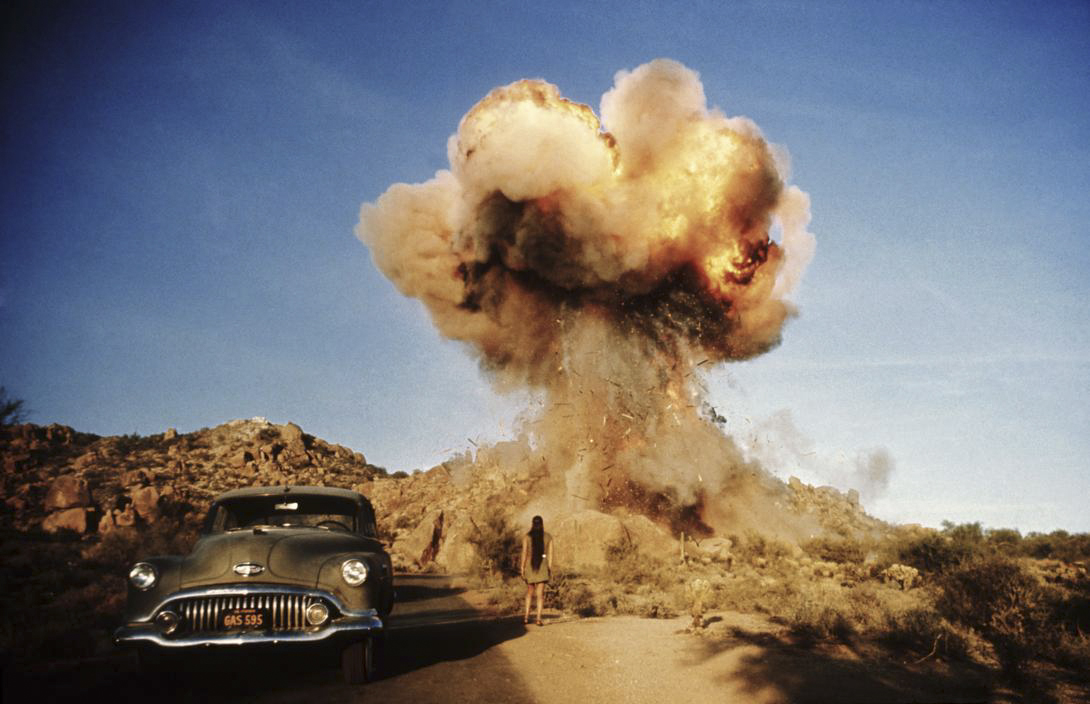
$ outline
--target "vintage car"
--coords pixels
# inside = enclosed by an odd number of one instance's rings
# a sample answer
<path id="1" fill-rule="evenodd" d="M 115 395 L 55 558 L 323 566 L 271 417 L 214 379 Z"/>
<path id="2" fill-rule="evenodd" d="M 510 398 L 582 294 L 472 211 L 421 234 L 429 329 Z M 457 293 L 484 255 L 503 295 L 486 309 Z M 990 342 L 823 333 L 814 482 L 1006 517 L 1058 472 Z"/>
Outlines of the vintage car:
<path id="1" fill-rule="evenodd" d="M 189 555 L 151 557 L 136 563 L 129 572 L 125 624 L 114 633 L 115 644 L 138 646 L 143 660 L 162 660 L 165 654 L 221 647 L 236 649 L 264 645 L 330 646 L 340 653 L 344 677 L 351 683 L 363 683 L 372 677 L 376 641 L 381 639 L 394 596 L 391 559 L 377 536 L 374 511 L 369 501 L 357 492 L 327 487 L 288 486 L 238 489 L 222 494 L 211 504 L 200 538 Z"/>

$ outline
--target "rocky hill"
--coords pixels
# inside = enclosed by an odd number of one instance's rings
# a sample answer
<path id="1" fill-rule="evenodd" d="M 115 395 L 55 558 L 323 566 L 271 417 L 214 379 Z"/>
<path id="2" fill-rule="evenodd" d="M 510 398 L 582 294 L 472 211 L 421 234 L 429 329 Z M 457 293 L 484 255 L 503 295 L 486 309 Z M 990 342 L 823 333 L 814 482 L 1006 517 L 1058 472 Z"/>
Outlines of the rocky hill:
<path id="1" fill-rule="evenodd" d="M 217 427 L 179 435 L 173 428 L 156 435 L 99 437 L 56 424 L 45 427 L 28 424 L 0 427 L 0 455 L 3 461 L 3 524 L 19 530 L 70 531 L 87 536 L 107 533 L 118 527 L 150 525 L 167 516 L 191 526 L 198 524 L 212 497 L 231 488 L 256 485 L 305 484 L 345 486 L 363 490 L 365 483 L 386 472 L 367 463 L 363 455 L 306 434 L 295 424 L 276 425 L 260 418 L 233 421 Z"/>
<path id="2" fill-rule="evenodd" d="M 380 531 L 399 569 L 475 573 L 469 584 L 491 585 L 478 596 L 504 615 L 520 611 L 524 590 L 511 576 L 520 534 L 538 512 L 554 538 L 555 570 L 546 596 L 547 608 L 577 616 L 627 614 L 666 618 L 688 612 L 694 632 L 703 633 L 708 611 L 764 615 L 809 642 L 893 644 L 917 664 L 931 658 L 966 658 L 982 667 L 1084 682 L 1090 659 L 1085 624 L 1090 623 L 1089 536 L 1056 533 L 1023 537 L 1015 531 L 982 531 L 979 524 L 952 525 L 941 531 L 889 526 L 865 514 L 854 494 L 754 473 L 759 514 L 739 496 L 730 497 L 743 520 L 724 532 L 699 531 L 693 536 L 628 506 L 596 510 L 572 491 L 556 495 L 557 480 L 520 440 L 479 448 L 424 472 L 390 475 L 350 449 L 310 436 L 296 425 L 251 418 L 185 434 L 171 430 L 152 436 L 99 437 L 62 426 L 0 426 L 0 626 L 0 664 L 20 670 L 64 658 L 78 659 L 113 651 L 108 636 L 121 617 L 127 567 L 144 555 L 186 552 L 210 501 L 221 492 L 241 486 L 303 484 L 349 487 L 368 495 L 376 507 Z M 1073 701 L 1059 683 L 1054 701 Z"/>
<path id="3" fill-rule="evenodd" d="M 541 472 L 504 459 L 518 450 L 503 443 L 455 458 L 426 472 L 392 476 L 367 462 L 363 454 L 309 435 L 293 423 L 278 425 L 258 417 L 182 434 L 170 429 L 158 435 L 100 437 L 61 426 L 16 425 L 0 428 L 2 524 L 17 530 L 72 531 L 91 542 L 117 528 L 151 526 L 165 519 L 191 530 L 196 528 L 213 496 L 239 486 L 303 484 L 350 487 L 372 498 L 382 531 L 397 565 L 403 569 L 438 569 L 459 572 L 471 569 L 479 558 L 473 540 L 486 520 L 499 514 L 515 527 L 527 524 L 533 512 L 545 513 L 556 542 L 557 560 L 574 568 L 602 565 L 606 545 L 624 536 L 638 543 L 643 551 L 662 556 L 680 554 L 710 561 L 731 561 L 731 536 L 682 536 L 640 514 L 619 509 L 609 514 L 580 506 L 544 509 L 535 499 L 535 488 L 546 479 Z M 770 478 L 777 510 L 818 534 L 851 537 L 875 536 L 890 528 L 862 511 L 854 492 L 844 494 L 830 487 L 814 488 L 793 479 L 786 484 Z"/>

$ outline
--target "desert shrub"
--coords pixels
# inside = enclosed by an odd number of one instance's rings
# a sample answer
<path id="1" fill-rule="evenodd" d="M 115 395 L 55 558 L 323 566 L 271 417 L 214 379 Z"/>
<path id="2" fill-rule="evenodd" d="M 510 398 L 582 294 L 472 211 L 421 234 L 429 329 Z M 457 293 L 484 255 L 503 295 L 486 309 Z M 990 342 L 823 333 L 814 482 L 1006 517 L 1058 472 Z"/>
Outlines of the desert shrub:
<path id="1" fill-rule="evenodd" d="M 636 603 L 634 614 L 646 618 L 659 618 L 668 619 L 676 617 L 678 613 L 670 597 L 662 592 L 657 592 L 647 595 Z"/>
<path id="2" fill-rule="evenodd" d="M 9 531 L 0 536 L 0 592 L 5 596 L 0 602 L 0 651 L 18 659 L 75 657 L 89 655 L 117 622 L 124 597 L 124 579 L 81 557 L 81 542 L 74 536 Z"/>
<path id="3" fill-rule="evenodd" d="M 469 541 L 476 549 L 479 561 L 477 567 L 478 572 L 485 574 L 496 574 L 506 577 L 518 576 L 521 545 L 519 534 L 502 514 L 493 514 L 481 524 L 474 524 L 475 529 L 469 537 Z"/>
<path id="4" fill-rule="evenodd" d="M 810 556 L 821 560 L 840 563 L 861 564 L 865 558 L 865 549 L 859 542 L 851 539 L 821 537 L 812 539 L 801 546 L 804 551 Z"/>
<path id="5" fill-rule="evenodd" d="M 85 558 L 119 573 L 123 573 L 136 561 L 142 558 L 158 555 L 179 555 L 189 553 L 198 536 L 196 529 L 183 521 L 164 517 L 149 526 L 139 528 L 133 527 L 119 527 L 103 535 L 99 541 L 84 552 Z"/>
<path id="6" fill-rule="evenodd" d="M 834 640 L 849 641 L 855 633 L 855 629 L 849 617 L 841 610 L 832 605 L 802 601 L 784 618 L 792 635 L 809 640 Z"/>
<path id="7" fill-rule="evenodd" d="M 595 595 L 592 602 L 592 607 L 596 615 L 632 615 L 647 618 L 672 618 L 677 616 L 677 611 L 666 594 L 656 590 L 647 590 L 639 592 L 612 590 L 607 586 L 604 591 Z"/>
<path id="8" fill-rule="evenodd" d="M 572 613 L 582 617 L 601 615 L 595 596 L 595 591 L 588 580 L 582 577 L 578 573 L 567 570 L 558 570 L 553 573 L 552 579 L 545 590 L 545 603 L 546 607 Z"/>
<path id="9" fill-rule="evenodd" d="M 764 559 L 769 561 L 783 559 L 791 554 L 791 548 L 782 541 L 750 530 L 740 539 L 732 535 L 732 541 L 737 547 L 736 552 L 741 558 L 751 562 L 758 558 Z"/>
<path id="10" fill-rule="evenodd" d="M 907 650 L 925 655 L 931 652 L 944 657 L 967 658 L 970 651 L 969 643 L 964 634 L 940 615 L 934 608 L 929 605 L 886 614 L 884 626 L 877 633 L 878 639 L 889 647 Z"/>
<path id="11" fill-rule="evenodd" d="M 1021 533 L 1015 529 L 1010 529 L 1002 528 L 1000 529 L 988 529 L 985 533 L 985 540 L 989 546 L 996 551 L 1009 552 L 1013 552 L 1020 551 L 1022 539 Z"/>
<path id="12" fill-rule="evenodd" d="M 0 427 L 17 424 L 23 422 L 26 414 L 25 403 L 22 399 L 9 398 L 5 387 L 0 386 Z"/>
<path id="13" fill-rule="evenodd" d="M 929 533 L 898 538 L 886 545 L 884 562 L 905 564 L 930 574 L 940 574 L 962 563 L 972 555 L 972 550 L 962 543 L 955 543 L 946 536 L 938 533 Z"/>
<path id="14" fill-rule="evenodd" d="M 467 584 L 472 588 L 483 589 L 487 590 L 486 604 L 502 613 L 521 613 L 523 606 L 526 591 L 524 582 L 512 579 L 502 580 L 486 576 L 475 579 L 473 575 L 469 575 Z"/>
<path id="15" fill-rule="evenodd" d="M 665 563 L 658 559 L 642 554 L 633 540 L 625 533 L 615 540 L 605 544 L 604 548 L 606 567 L 606 578 L 626 587 L 644 586 L 661 590 L 668 588 L 675 581 L 674 576 Z"/>
<path id="16" fill-rule="evenodd" d="M 119 453 L 126 455 L 157 448 L 162 439 L 162 434 L 150 436 L 142 436 L 135 432 L 127 435 L 118 436 L 116 440 L 116 447 Z"/>
<path id="17" fill-rule="evenodd" d="M 1035 533 L 1028 534 L 1018 545 L 1019 554 L 1040 559 L 1048 558 L 1074 562 L 1090 560 L 1090 534 L 1083 533 L 1071 534 L 1061 529 L 1047 534 Z"/>
<path id="18" fill-rule="evenodd" d="M 1021 638 L 1030 634 L 1035 624 L 1041 622 L 1046 615 L 1042 585 L 1019 564 L 1006 558 L 997 557 L 975 561 L 948 572 L 940 582 L 941 593 L 938 603 L 940 610 L 949 617 L 986 634 L 1006 634 Z"/>
<path id="19" fill-rule="evenodd" d="M 940 592 L 937 602 L 938 610 L 949 619 L 977 631 L 992 643 L 1003 666 L 1008 671 L 1016 671 L 1036 652 L 1049 649 L 1047 625 L 1052 619 L 1048 589 L 1018 563 L 1004 557 L 992 556 L 963 564 L 947 572 L 939 582 Z"/>
<path id="20" fill-rule="evenodd" d="M 971 551 L 982 546 L 985 541 L 985 534 L 979 522 L 959 524 L 948 521 L 942 521 L 942 533 L 955 544 L 963 546 L 967 550 Z"/>

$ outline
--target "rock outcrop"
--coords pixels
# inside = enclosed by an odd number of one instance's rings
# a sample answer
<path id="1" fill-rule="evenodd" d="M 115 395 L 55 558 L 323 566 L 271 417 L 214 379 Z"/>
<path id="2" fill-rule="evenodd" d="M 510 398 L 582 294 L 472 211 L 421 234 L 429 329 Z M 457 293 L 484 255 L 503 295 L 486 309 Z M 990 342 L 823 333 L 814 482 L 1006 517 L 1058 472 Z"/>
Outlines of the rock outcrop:
<path id="1" fill-rule="evenodd" d="M 697 560 L 731 567 L 734 557 L 729 536 L 687 536 L 683 543 L 679 534 L 635 511 L 543 508 L 540 488 L 549 480 L 544 467 L 510 460 L 524 451 L 518 443 L 502 443 L 454 458 L 426 472 L 392 475 L 367 463 L 362 454 L 308 435 L 295 423 L 277 425 L 259 417 L 183 434 L 171 429 L 159 435 L 103 437 L 78 432 L 64 426 L 20 425 L 0 428 L 0 455 L 2 459 L 0 522 L 20 530 L 71 531 L 91 539 L 117 529 L 150 526 L 166 518 L 189 530 L 197 527 L 214 495 L 241 486 L 303 484 L 350 487 L 372 498 L 380 526 L 397 568 L 465 572 L 481 564 L 474 541 L 490 516 L 500 515 L 521 535 L 534 513 L 544 513 L 555 542 L 555 560 L 566 568 L 585 569 L 604 566 L 607 545 L 622 539 L 631 540 L 643 553 L 665 559 Z M 855 495 L 826 487 L 813 488 L 793 478 L 778 489 L 784 500 L 780 509 L 831 535 L 857 536 L 880 531 L 885 525 L 864 513 Z"/>
<path id="2" fill-rule="evenodd" d="M 0 427 L 2 509 L 0 523 L 19 530 L 70 531 L 90 537 L 119 528 L 149 526 L 167 516 L 190 528 L 197 527 L 209 502 L 217 494 L 232 488 L 266 484 L 310 484 L 344 486 L 367 492 L 367 484 L 386 472 L 367 463 L 362 453 L 309 436 L 296 424 L 275 425 L 264 419 L 250 419 L 182 434 L 171 428 L 159 435 L 99 437 L 58 425 L 43 427 L 30 424 Z"/>

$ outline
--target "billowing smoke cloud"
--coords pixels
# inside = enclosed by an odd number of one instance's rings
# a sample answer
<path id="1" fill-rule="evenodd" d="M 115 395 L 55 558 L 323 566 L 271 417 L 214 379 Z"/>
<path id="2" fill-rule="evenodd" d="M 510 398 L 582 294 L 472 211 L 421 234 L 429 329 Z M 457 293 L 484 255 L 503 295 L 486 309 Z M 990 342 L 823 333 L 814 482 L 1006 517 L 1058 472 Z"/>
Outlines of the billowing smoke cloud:
<path id="1" fill-rule="evenodd" d="M 888 487 L 895 467 L 895 461 L 887 449 L 880 447 L 849 452 L 820 450 L 817 443 L 797 426 L 790 411 L 782 410 L 735 435 L 745 455 L 768 467 L 776 468 L 787 474 L 792 474 L 807 482 L 832 485 L 839 488 L 856 490 L 865 503 L 883 496 Z"/>
<path id="2" fill-rule="evenodd" d="M 687 511 L 707 517 L 707 496 L 738 492 L 761 475 L 708 418 L 699 372 L 718 362 L 748 358 L 774 348 L 793 309 L 787 299 L 813 254 L 808 195 L 785 182 L 786 158 L 767 144 L 754 122 L 708 109 L 698 74 L 674 61 L 661 59 L 617 74 L 614 87 L 601 98 L 600 120 L 589 107 L 565 100 L 554 85 L 526 79 L 492 91 L 466 114 L 448 144 L 449 167 L 424 184 L 391 186 L 375 203 L 363 205 L 356 235 L 371 248 L 376 264 L 404 294 L 423 301 L 442 335 L 469 343 L 498 387 L 543 390 L 543 413 L 526 421 L 527 441 L 542 458 L 556 489 L 572 500 L 602 506 L 634 506 L 681 521 Z"/>

